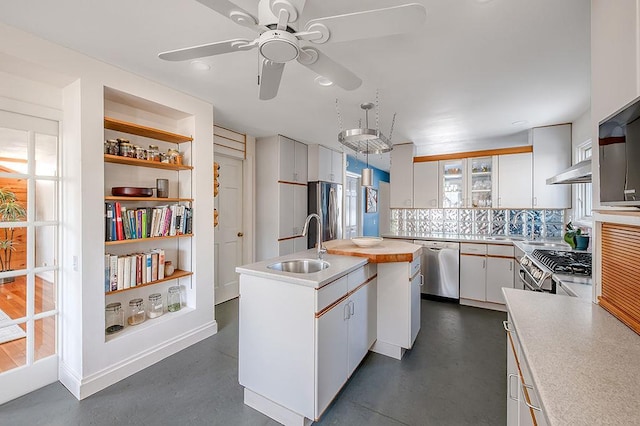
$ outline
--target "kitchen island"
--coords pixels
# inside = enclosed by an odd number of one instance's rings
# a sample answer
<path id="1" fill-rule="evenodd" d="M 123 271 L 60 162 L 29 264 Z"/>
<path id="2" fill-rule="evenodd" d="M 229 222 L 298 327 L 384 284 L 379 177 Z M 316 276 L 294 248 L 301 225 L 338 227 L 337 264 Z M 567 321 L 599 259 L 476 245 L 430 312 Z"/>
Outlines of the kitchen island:
<path id="1" fill-rule="evenodd" d="M 640 381 L 640 337 L 629 328 L 599 306 L 583 299 L 514 289 L 505 289 L 504 294 L 508 309 L 510 334 L 507 345 L 508 368 L 507 387 L 508 425 L 531 424 L 531 417 L 535 416 L 538 425 L 572 425 L 605 424 L 640 425 L 640 406 L 635 392 Z M 536 409 L 528 409 L 525 400 L 525 388 L 530 402 Z M 525 386 L 520 382 L 518 376 L 524 377 Z"/>
<path id="2" fill-rule="evenodd" d="M 319 418 L 360 363 L 369 349 L 400 358 L 403 351 L 411 346 L 419 328 L 419 291 L 412 291 L 411 268 L 416 261 L 419 272 L 419 246 L 403 243 L 405 252 L 411 254 L 411 262 L 397 262 L 397 268 L 379 265 L 362 256 L 325 255 L 326 268 L 316 272 L 304 273 L 289 272 L 273 269 L 273 265 L 297 259 L 314 259 L 317 251 L 311 250 L 236 268 L 240 275 L 239 353 L 239 382 L 244 388 L 244 400 L 246 404 L 284 424 L 306 425 Z M 401 279 L 379 273 L 379 269 L 404 272 Z M 385 319 L 392 310 L 395 315 L 380 327 L 379 314 Z M 387 337 L 388 332 L 398 330 L 398 326 L 404 327 L 399 336 Z M 393 293 L 399 290 L 402 294 L 400 298 Z M 380 348 L 375 349 L 380 338 Z M 402 306 L 396 303 L 402 298 Z"/>

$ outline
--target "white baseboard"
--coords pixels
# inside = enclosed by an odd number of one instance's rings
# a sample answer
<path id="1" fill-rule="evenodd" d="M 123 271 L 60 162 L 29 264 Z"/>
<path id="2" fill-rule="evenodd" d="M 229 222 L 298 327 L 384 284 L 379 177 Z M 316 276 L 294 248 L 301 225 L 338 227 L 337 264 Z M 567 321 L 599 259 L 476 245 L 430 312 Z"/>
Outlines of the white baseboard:
<path id="1" fill-rule="evenodd" d="M 463 305 L 481 308 L 499 311 L 507 312 L 506 305 L 496 303 L 480 301 L 470 299 L 466 299 L 460 298 L 460 304 Z"/>
<path id="2" fill-rule="evenodd" d="M 278 422 L 286 426 L 307 426 L 312 425 L 313 421 L 304 417 L 304 416 L 294 412 L 285 407 L 278 404 L 244 387 L 244 404 L 256 410 Z"/>
<path id="3" fill-rule="evenodd" d="M 161 344 L 142 352 L 91 375 L 81 378 L 61 363 L 59 370 L 59 380 L 77 399 L 81 400 L 162 360 L 196 343 L 217 333 L 218 323 L 214 320 L 198 328 L 166 341 Z"/>
<path id="4" fill-rule="evenodd" d="M 406 350 L 406 349 L 396 345 L 391 344 L 378 340 L 373 344 L 370 350 L 373 352 L 387 356 L 399 360 L 401 360 Z"/>

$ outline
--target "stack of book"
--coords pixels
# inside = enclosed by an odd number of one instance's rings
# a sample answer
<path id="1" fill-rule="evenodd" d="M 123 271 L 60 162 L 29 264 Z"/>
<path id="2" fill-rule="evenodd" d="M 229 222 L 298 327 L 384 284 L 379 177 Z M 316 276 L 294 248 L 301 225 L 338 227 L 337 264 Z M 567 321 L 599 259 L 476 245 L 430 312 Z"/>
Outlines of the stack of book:
<path id="1" fill-rule="evenodd" d="M 121 256 L 105 254 L 105 292 L 109 292 L 113 291 L 126 289 L 164 279 L 165 253 L 163 249 L 154 249 L 150 251 L 142 253 L 137 253 Z"/>
<path id="2" fill-rule="evenodd" d="M 182 235 L 191 233 L 192 213 L 192 208 L 177 204 L 173 205 L 128 209 L 117 202 L 106 202 L 105 207 L 105 241 L 113 241 Z"/>

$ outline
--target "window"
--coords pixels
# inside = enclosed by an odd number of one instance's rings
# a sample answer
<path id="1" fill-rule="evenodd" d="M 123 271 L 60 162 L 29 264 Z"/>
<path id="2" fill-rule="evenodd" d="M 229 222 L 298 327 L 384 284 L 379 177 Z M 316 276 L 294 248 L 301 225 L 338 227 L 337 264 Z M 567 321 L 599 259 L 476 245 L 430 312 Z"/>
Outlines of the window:
<path id="1" fill-rule="evenodd" d="M 584 184 L 576 184 L 575 187 L 575 222 L 586 222 L 591 223 L 592 219 L 592 183 L 588 183 Z M 591 139 L 577 146 L 576 159 L 577 161 L 581 161 L 590 158 L 592 154 L 592 144 Z"/>

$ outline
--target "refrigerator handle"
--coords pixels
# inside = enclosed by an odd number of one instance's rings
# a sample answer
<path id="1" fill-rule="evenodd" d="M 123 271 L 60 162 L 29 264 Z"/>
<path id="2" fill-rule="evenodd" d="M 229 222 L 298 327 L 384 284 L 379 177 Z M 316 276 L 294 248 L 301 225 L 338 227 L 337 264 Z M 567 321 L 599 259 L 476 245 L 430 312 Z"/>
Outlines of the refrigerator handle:
<path id="1" fill-rule="evenodd" d="M 335 191 L 332 186 L 329 191 L 329 204 L 328 208 L 329 210 L 328 214 L 329 218 L 329 236 L 331 240 L 335 238 L 334 236 L 335 214 Z"/>

